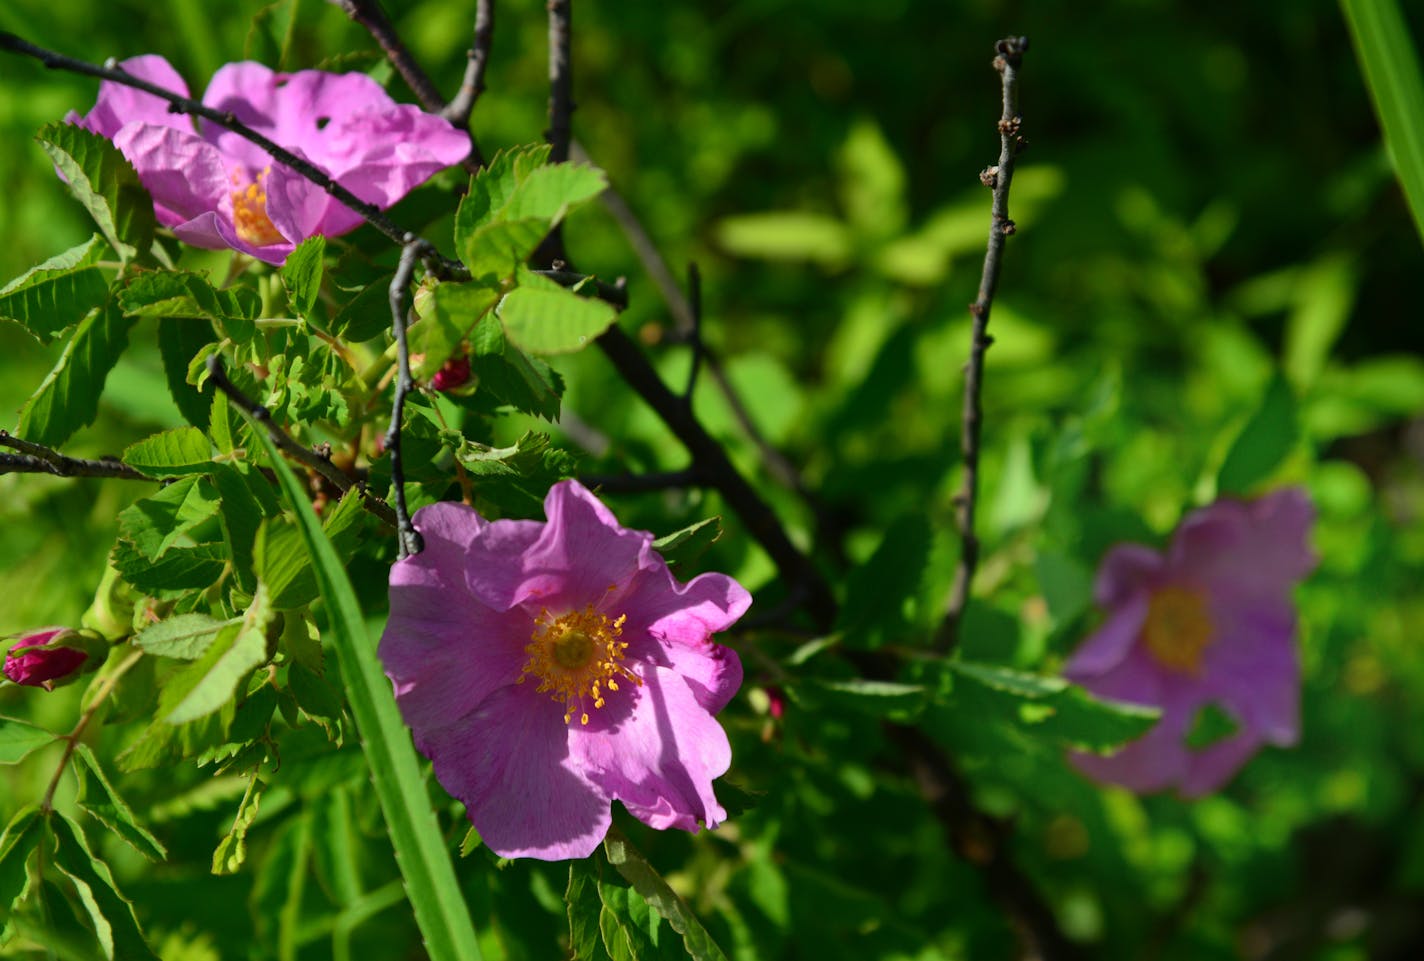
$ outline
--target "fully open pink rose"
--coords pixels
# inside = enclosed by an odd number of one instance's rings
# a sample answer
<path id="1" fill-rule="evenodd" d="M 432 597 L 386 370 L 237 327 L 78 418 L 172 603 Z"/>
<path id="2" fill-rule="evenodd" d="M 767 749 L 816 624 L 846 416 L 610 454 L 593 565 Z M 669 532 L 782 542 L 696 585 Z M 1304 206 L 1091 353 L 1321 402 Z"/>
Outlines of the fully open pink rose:
<path id="1" fill-rule="evenodd" d="M 1176 787 L 1184 797 L 1200 796 L 1221 787 L 1263 744 L 1291 745 L 1298 739 L 1300 671 L 1296 647 L 1293 587 L 1313 569 L 1316 560 L 1306 541 L 1315 515 L 1305 492 L 1290 487 L 1253 501 L 1223 500 L 1189 514 L 1180 524 L 1165 554 L 1130 543 L 1109 550 L 1098 572 L 1094 598 L 1107 613 L 1106 622 L 1078 648 L 1065 666 L 1065 675 L 1098 696 L 1162 708 L 1162 717 L 1150 732 L 1109 757 L 1075 754 L 1073 763 L 1093 778 L 1144 793 Z M 1212 704 L 1235 722 L 1235 733 L 1195 750 L 1186 742 L 1201 710 Z"/>
<path id="2" fill-rule="evenodd" d="M 154 201 L 157 218 L 183 241 L 201 248 L 232 248 L 269 263 L 282 264 L 295 245 L 313 235 L 337 236 L 361 224 L 360 216 L 250 142 L 216 125 L 201 120 L 196 131 L 189 117 L 169 111 L 165 100 L 104 80 L 95 107 L 83 118 L 72 112 L 66 119 L 111 139 L 134 166 Z M 361 199 L 385 209 L 442 168 L 460 162 L 470 150 L 469 137 L 442 118 L 396 102 L 372 79 L 360 73 L 334 74 L 310 69 L 283 75 L 251 61 L 225 65 L 214 75 L 201 102 L 206 106 L 233 114 L 238 120 L 321 169 Z M 162 56 L 142 55 L 121 63 L 126 72 L 183 96 L 190 96 L 185 82 Z"/>
<path id="3" fill-rule="evenodd" d="M 446 503 L 425 507 L 413 518 L 425 549 L 393 566 L 390 585 L 391 614 L 378 651 L 418 748 L 431 759 L 440 784 L 462 801 L 485 843 L 498 854 L 553 860 L 589 856 L 609 829 L 611 800 L 617 800 L 642 821 L 658 829 L 714 827 L 726 817 L 711 785 L 730 766 L 730 744 L 714 716 L 730 700 L 743 679 L 739 659 L 710 637 L 735 622 L 751 604 L 749 594 L 729 576 L 706 573 L 685 584 L 674 579 L 647 532 L 625 529 L 593 494 L 574 481 L 556 484 L 545 499 L 546 522 L 484 519 L 468 506 Z"/>

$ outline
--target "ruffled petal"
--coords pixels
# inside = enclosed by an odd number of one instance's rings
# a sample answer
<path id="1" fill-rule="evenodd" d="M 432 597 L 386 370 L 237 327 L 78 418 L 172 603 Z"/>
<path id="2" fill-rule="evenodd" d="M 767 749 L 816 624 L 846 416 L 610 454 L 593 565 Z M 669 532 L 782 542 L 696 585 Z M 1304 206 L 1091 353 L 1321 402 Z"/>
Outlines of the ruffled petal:
<path id="1" fill-rule="evenodd" d="M 333 235 L 322 229 L 322 221 L 331 198 L 324 190 L 287 168 L 276 164 L 267 175 L 264 182 L 266 197 L 266 212 L 273 225 L 291 244 L 295 245 L 318 233 Z"/>
<path id="2" fill-rule="evenodd" d="M 439 171 L 464 159 L 470 148 L 469 136 L 441 117 L 427 113 L 413 105 L 394 104 L 388 101 L 383 105 L 370 105 L 335 120 L 323 132 L 327 135 L 320 145 L 321 153 L 312 155 L 331 169 L 344 185 L 363 199 L 384 207 L 392 204 Z"/>
<path id="3" fill-rule="evenodd" d="M 560 707 L 527 685 L 503 687 L 491 694 L 477 708 L 450 725 L 431 732 L 416 732 L 416 744 L 431 760 L 442 787 L 465 804 L 470 819 L 490 849 L 504 857 L 531 857 L 548 861 L 589 856 L 606 834 L 611 822 L 610 800 L 606 792 L 583 774 L 569 753 L 568 732 Z"/>
<path id="4" fill-rule="evenodd" d="M 218 151 L 189 130 L 141 123 L 126 124 L 112 136 L 114 144 L 134 166 L 143 185 L 153 198 L 157 217 L 166 226 L 176 226 L 218 208 L 230 190 L 228 172 Z"/>
<path id="5" fill-rule="evenodd" d="M 1109 672 L 1126 658 L 1138 640 L 1147 616 L 1149 602 L 1147 594 L 1140 591 L 1121 600 L 1111 611 L 1106 621 L 1076 649 L 1064 666 L 1063 674 L 1071 680 L 1080 681 Z"/>
<path id="6" fill-rule="evenodd" d="M 699 821 L 713 828 L 727 817 L 725 811 L 716 801 L 711 782 L 730 768 L 731 749 L 724 731 L 697 699 L 690 685 L 672 670 L 646 665 L 642 671 L 643 684 L 633 692 L 630 711 L 596 712 L 588 726 L 570 724 L 570 750 L 579 769 L 611 797 L 621 801 L 639 819 L 657 829 L 673 827 L 695 832 Z"/>
<path id="7" fill-rule="evenodd" d="M 87 115 L 78 119 L 79 126 L 111 139 L 125 124 L 141 123 L 193 133 L 192 121 L 185 115 L 169 112 L 167 101 L 132 87 L 105 80 L 100 83 L 96 104 Z M 121 69 L 133 76 L 184 97 L 189 97 L 189 90 L 184 80 L 162 56 L 150 54 L 127 59 L 118 64 Z"/>
<path id="8" fill-rule="evenodd" d="M 1307 542 L 1315 511 L 1303 489 L 1286 487 L 1253 501 L 1222 500 L 1191 513 L 1179 526 L 1168 554 L 1172 576 L 1207 586 L 1213 591 L 1239 597 L 1287 596 L 1296 582 L 1304 578 L 1314 567 L 1317 559 Z"/>
<path id="9" fill-rule="evenodd" d="M 232 113 L 242 123 L 288 149 L 300 148 L 300 143 L 284 141 L 279 135 L 276 118 L 283 78 L 261 63 L 245 61 L 225 64 L 212 77 L 202 99 L 203 104 L 216 110 Z M 242 137 L 206 120 L 199 120 L 199 131 L 204 139 L 214 144 L 232 162 L 241 165 L 255 175 L 273 163 L 272 158 L 261 148 Z"/>
<path id="10" fill-rule="evenodd" d="M 599 608 L 626 589 L 640 570 L 662 562 L 652 550 L 650 533 L 622 528 L 611 512 L 578 481 L 566 480 L 553 486 L 544 501 L 548 523 L 524 557 L 525 571 L 529 579 L 523 587 L 525 599 L 555 598 L 569 610 L 591 604 Z"/>

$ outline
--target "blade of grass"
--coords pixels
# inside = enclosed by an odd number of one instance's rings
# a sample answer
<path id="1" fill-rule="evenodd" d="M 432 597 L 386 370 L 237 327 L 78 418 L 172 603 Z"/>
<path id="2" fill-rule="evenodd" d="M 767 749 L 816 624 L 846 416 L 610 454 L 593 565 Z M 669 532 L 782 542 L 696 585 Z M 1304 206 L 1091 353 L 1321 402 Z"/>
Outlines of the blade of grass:
<path id="1" fill-rule="evenodd" d="M 274 468 L 281 490 L 295 513 L 301 534 L 311 555 L 322 598 L 326 604 L 348 697 L 409 897 L 431 961 L 480 961 L 482 955 L 442 836 L 430 805 L 414 747 L 368 636 L 353 587 L 336 552 L 324 532 L 299 482 L 274 446 L 263 424 L 254 424 L 253 436 L 261 443 Z"/>
<path id="2" fill-rule="evenodd" d="M 1405 21 L 1395 0 L 1341 0 L 1357 53 L 1394 165 L 1420 235 L 1424 240 L 1424 76 Z"/>

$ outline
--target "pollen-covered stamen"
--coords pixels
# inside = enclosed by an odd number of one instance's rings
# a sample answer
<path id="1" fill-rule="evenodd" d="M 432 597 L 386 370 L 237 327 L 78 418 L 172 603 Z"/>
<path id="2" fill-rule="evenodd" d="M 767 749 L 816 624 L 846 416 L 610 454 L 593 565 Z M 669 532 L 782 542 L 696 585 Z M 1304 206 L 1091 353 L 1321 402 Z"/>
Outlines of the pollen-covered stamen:
<path id="1" fill-rule="evenodd" d="M 1208 610 L 1205 593 L 1197 589 L 1172 586 L 1156 590 L 1150 598 L 1147 618 L 1142 631 L 1142 638 L 1148 650 L 1161 665 L 1173 670 L 1190 674 L 1199 674 L 1203 652 L 1214 641 L 1215 629 Z"/>
<path id="2" fill-rule="evenodd" d="M 233 186 L 230 194 L 232 203 L 234 227 L 239 237 L 255 246 L 266 246 L 283 242 L 287 240 L 274 225 L 267 212 L 266 182 L 271 170 L 269 165 L 254 177 L 244 183 L 244 178 L 237 172 L 233 172 L 230 177 Z"/>
<path id="3" fill-rule="evenodd" d="M 612 620 L 590 607 L 553 618 L 546 609 L 535 621 L 536 628 L 525 651 L 528 656 L 520 683 L 529 675 L 539 680 L 537 692 L 549 692 L 552 699 L 565 705 L 565 722 L 569 722 L 577 711 L 584 726 L 589 722 L 588 706 L 598 709 L 606 705 L 605 691 L 618 692 L 620 677 L 642 684 L 643 681 L 623 664 L 628 643 L 620 639 L 626 614 Z"/>

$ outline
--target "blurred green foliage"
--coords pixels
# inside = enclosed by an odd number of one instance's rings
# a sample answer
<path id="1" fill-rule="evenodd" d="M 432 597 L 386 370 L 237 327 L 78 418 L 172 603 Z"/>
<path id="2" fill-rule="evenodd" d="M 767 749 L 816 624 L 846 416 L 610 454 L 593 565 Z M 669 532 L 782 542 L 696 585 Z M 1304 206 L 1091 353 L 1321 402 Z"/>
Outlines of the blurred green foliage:
<path id="1" fill-rule="evenodd" d="M 1302 745 L 1261 755 L 1223 794 L 1194 803 L 1097 789 L 1067 768 L 1044 717 L 959 683 L 957 708 L 931 707 L 924 723 L 959 756 L 984 808 L 1014 818 L 1019 862 L 1045 889 L 1066 932 L 1100 958 L 1405 958 L 1424 950 L 1424 728 L 1417 722 L 1424 699 L 1424 251 L 1390 170 L 1339 11 L 1329 3 L 1186 4 L 1157 0 L 991 2 L 748 0 L 728 4 L 625 1 L 575 9 L 576 135 L 639 216 L 676 273 L 693 258 L 704 273 L 705 328 L 763 435 L 797 465 L 821 516 L 781 484 L 707 376 L 694 397 L 700 415 L 830 572 L 847 572 L 842 629 L 864 646 L 896 645 L 936 619 L 956 557 L 948 500 L 956 482 L 961 372 L 989 205 L 976 173 L 997 154 L 998 81 L 988 63 L 997 36 L 1030 35 L 1021 99 L 1028 139 L 1010 205 L 1020 230 L 1010 241 L 988 358 L 980 595 L 963 626 L 966 658 L 1050 674 L 1094 622 L 1088 587 L 1101 552 L 1123 538 L 1157 543 L 1190 505 L 1286 482 L 1305 483 L 1317 504 L 1320 570 L 1300 592 L 1305 689 Z M 710 837 L 627 829 L 733 958 L 1008 958 L 1014 938 L 969 864 L 953 859 L 911 785 L 884 775 L 881 729 L 825 692 L 843 679 L 790 636 L 746 637 L 747 689 L 725 716 L 736 751 L 730 780 L 755 792 L 747 809 Z M 283 744 L 281 782 L 240 807 L 249 783 L 234 774 L 137 770 L 118 783 L 172 856 L 156 867 L 106 838 L 104 852 L 164 959 L 416 957 L 418 944 L 356 747 L 328 753 L 326 734 L 306 728 Z M 410 100 L 360 29 L 322 0 L 206 4 L 191 0 L 60 4 L 7 0 L 0 28 L 89 60 L 162 52 L 198 91 L 221 62 L 250 55 L 280 66 L 370 69 Z M 138 492 L 120 482 L 0 477 L 1 631 L 75 622 L 91 601 L 122 509 Z M 93 232 L 33 137 L 42 126 L 93 103 L 93 82 L 0 57 L 1 281 L 84 240 Z M 593 352 L 553 360 L 567 382 L 562 430 L 590 473 L 678 469 L 686 455 Z M 482 849 L 459 867 L 488 957 L 560 957 L 567 866 L 499 863 Z M 485 152 L 538 139 L 545 122 L 543 3 L 500 2 L 492 62 L 473 125 Z M 581 270 L 629 277 L 632 303 L 619 322 L 644 340 L 669 383 L 683 383 L 690 362 L 665 308 L 611 215 L 594 205 L 569 222 L 568 247 Z M 182 417 L 166 391 L 152 324 L 136 326 L 95 421 L 65 451 L 109 455 Z M 739 575 L 771 609 L 783 593 L 772 568 L 713 494 L 611 497 L 625 523 L 666 535 L 718 513 L 725 532 L 697 564 Z M 463 67 L 472 3 L 391 1 L 392 19 L 443 90 L 455 90 Z M 43 380 L 58 351 L 1 324 L 0 409 L 15 412 Z M 67 731 L 77 710 L 78 687 L 39 698 L 0 690 L 0 711 Z M 42 793 L 58 751 L 0 770 L 5 813 Z M 213 877 L 210 858 L 242 810 L 256 867 Z M 384 592 L 384 567 L 368 557 L 351 570 L 372 617 Z M 512 445 L 534 419 L 511 418 L 491 443 Z M 430 795 L 447 826 L 462 818 L 437 786 Z M 118 724 L 103 733 L 113 753 L 135 733 Z"/>

